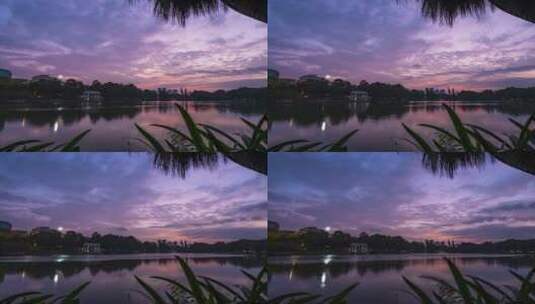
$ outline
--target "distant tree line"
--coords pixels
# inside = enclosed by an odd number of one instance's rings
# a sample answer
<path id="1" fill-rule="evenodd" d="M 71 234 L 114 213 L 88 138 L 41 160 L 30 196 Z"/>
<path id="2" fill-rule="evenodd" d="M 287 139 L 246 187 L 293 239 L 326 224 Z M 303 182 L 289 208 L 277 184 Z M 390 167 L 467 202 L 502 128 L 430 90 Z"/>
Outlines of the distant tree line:
<path id="1" fill-rule="evenodd" d="M 370 83 L 363 79 L 358 85 L 342 79 L 336 79 L 332 81 L 326 79 L 312 74 L 313 77 L 302 77 L 298 80 L 290 79 L 281 79 L 277 77 L 273 77 L 269 78 L 269 93 L 271 98 L 275 101 L 283 101 L 288 100 L 297 101 L 311 99 L 346 99 L 350 95 L 352 91 L 366 91 L 371 98 L 373 102 L 378 103 L 417 101 L 454 101 L 518 101 L 535 102 L 535 87 L 523 88 L 517 88 L 513 87 L 497 90 L 485 90 L 480 92 L 465 90 L 457 91 L 453 88 L 444 89 L 428 88 L 421 90 L 409 89 L 400 84 L 390 84 L 378 82 Z"/>
<path id="2" fill-rule="evenodd" d="M 199 242 L 179 241 L 170 241 L 163 239 L 155 241 L 142 241 L 132 236 L 125 236 L 110 234 L 102 235 L 96 232 L 89 236 L 73 231 L 68 231 L 64 233 L 53 229 L 49 229 L 45 231 L 33 231 L 29 233 L 21 232 L 0 232 L 0 255 L 54 254 L 53 253 L 80 254 L 82 248 L 85 243 L 97 243 L 101 246 L 102 253 L 112 254 L 127 253 L 156 253 L 189 252 L 218 252 L 241 253 L 245 251 L 256 252 L 260 252 L 265 250 L 265 240 L 241 240 L 229 242 L 219 242 L 212 244 Z"/>
<path id="3" fill-rule="evenodd" d="M 173 89 L 161 88 L 154 90 L 141 89 L 132 84 L 123 84 L 110 82 L 102 83 L 97 80 L 93 81 L 91 85 L 87 85 L 80 81 L 73 79 L 69 79 L 65 81 L 50 77 L 51 78 L 34 81 L 24 81 L 13 79 L 0 79 L 0 101 L 34 101 L 45 100 L 78 101 L 84 91 L 99 91 L 106 102 L 159 101 L 184 100 L 254 100 L 266 98 L 266 88 L 241 88 L 227 91 L 223 90 L 218 90 L 214 92 L 202 91 L 189 91 L 183 88 L 178 90 Z"/>
<path id="4" fill-rule="evenodd" d="M 268 234 L 268 251 L 276 253 L 348 253 L 352 243 L 362 243 L 367 245 L 370 253 L 385 254 L 416 253 L 435 253 L 439 252 L 458 253 L 535 253 L 535 239 L 525 240 L 516 240 L 512 239 L 503 241 L 478 243 L 462 242 L 458 243 L 454 240 L 440 241 L 433 240 L 415 241 L 409 241 L 400 236 L 393 236 L 378 234 L 368 234 L 364 232 L 357 236 L 353 236 L 342 231 L 337 231 L 330 233 L 324 230 L 313 227 L 308 227 L 295 231 L 275 230 L 270 230 Z"/>

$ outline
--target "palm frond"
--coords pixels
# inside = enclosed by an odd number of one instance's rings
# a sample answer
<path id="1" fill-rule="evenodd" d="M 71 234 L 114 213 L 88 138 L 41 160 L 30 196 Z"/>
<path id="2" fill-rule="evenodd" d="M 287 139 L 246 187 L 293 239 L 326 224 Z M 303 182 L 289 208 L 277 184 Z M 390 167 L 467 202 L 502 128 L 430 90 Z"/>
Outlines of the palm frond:
<path id="1" fill-rule="evenodd" d="M 456 19 L 460 17 L 471 16 L 479 18 L 491 7 L 490 3 L 486 0 L 421 0 L 422 3 L 421 10 L 422 15 L 434 21 L 452 26 Z"/>
<path id="2" fill-rule="evenodd" d="M 175 22 L 185 27 L 190 17 L 214 15 L 225 11 L 229 8 L 241 14 L 266 23 L 267 21 L 267 0 L 144 0 L 153 4 L 153 9 L 154 15 L 166 21 Z M 132 4 L 143 0 L 127 0 Z"/>

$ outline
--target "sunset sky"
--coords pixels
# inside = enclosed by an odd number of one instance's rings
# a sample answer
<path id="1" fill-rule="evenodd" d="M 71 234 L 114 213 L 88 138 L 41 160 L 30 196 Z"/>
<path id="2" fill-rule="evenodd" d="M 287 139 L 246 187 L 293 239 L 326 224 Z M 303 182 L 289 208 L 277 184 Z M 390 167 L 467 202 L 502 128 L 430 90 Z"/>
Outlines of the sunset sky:
<path id="1" fill-rule="evenodd" d="M 535 180 L 532 176 L 498 162 L 487 162 L 484 167 L 461 169 L 453 179 L 431 173 L 421 165 L 421 153 L 364 153 L 342 154 L 315 153 L 311 154 L 269 154 L 269 218 L 280 223 L 282 229 L 297 229 L 310 226 L 322 228 L 331 227 L 333 231 L 339 229 L 357 235 L 361 232 L 399 235 L 412 240 L 435 239 L 441 240 L 476 241 L 534 238 L 535 232 Z"/>
<path id="2" fill-rule="evenodd" d="M 90 84 L 93 80 L 133 83 L 142 88 L 155 88 L 160 87 L 214 90 L 246 86 L 264 86 L 266 81 L 267 49 L 267 25 L 229 10 L 212 16 L 190 18 L 185 29 L 179 25 L 166 23 L 153 15 L 150 2 L 143 0 L 130 5 L 128 0 L 80 0 L 60 1 L 38 0 L 3 0 L 0 4 L 0 68 L 6 68 L 12 71 L 15 78 L 28 78 L 41 74 L 76 78 Z"/>
<path id="3" fill-rule="evenodd" d="M 0 160 L 0 221 L 12 222 L 14 229 L 29 230 L 37 226 L 62 227 L 66 230 L 74 230 L 89 235 L 93 232 L 131 235 L 144 240 L 153 240 L 165 238 L 169 240 L 225 241 L 243 238 L 256 239 L 265 238 L 267 210 L 266 201 L 267 177 L 229 162 L 221 162 L 214 170 L 202 169 L 192 169 L 186 179 L 164 175 L 163 171 L 153 168 L 151 154 L 118 153 L 46 154 L 5 154 Z"/>
<path id="4" fill-rule="evenodd" d="M 437 24 L 421 16 L 419 2 L 411 0 L 406 1 L 380 0 L 368 1 L 324 0 L 270 0 L 269 5 L 269 68 L 278 69 L 284 77 L 297 77 L 304 74 L 318 74 L 323 76 L 340 77 L 357 83 L 364 79 L 370 82 L 400 83 L 408 87 L 420 89 L 427 87 L 483 90 L 513 86 L 520 87 L 535 86 L 535 28 L 532 24 L 498 10 L 490 11 L 480 19 L 469 17 L 457 20 L 453 27 Z"/>

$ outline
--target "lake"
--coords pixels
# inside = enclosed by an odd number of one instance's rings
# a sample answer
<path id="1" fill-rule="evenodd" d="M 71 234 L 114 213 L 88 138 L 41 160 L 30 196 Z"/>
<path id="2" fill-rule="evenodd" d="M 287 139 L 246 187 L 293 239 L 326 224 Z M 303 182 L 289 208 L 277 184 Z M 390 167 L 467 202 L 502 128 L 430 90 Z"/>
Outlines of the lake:
<path id="1" fill-rule="evenodd" d="M 133 275 L 139 276 L 158 288 L 165 288 L 166 284 L 147 278 L 151 276 L 162 276 L 180 280 L 184 280 L 180 267 L 173 254 L 136 254 L 132 255 L 65 256 L 0 258 L 0 298 L 26 291 L 37 291 L 62 295 L 75 288 L 84 282 L 92 281 L 80 296 L 82 303 L 112 303 L 116 304 L 129 303 L 146 303 L 137 291 L 141 290 Z M 242 269 L 254 274 L 258 273 L 262 265 L 261 260 L 257 257 L 233 255 L 193 254 L 183 254 L 182 257 L 186 257 L 190 265 L 197 274 L 205 275 L 229 284 L 247 284 L 250 282 L 240 273 Z"/>
<path id="2" fill-rule="evenodd" d="M 273 273 L 273 279 L 270 285 L 270 296 L 274 296 L 284 293 L 300 291 L 304 291 L 315 294 L 333 295 L 357 281 L 361 283 L 351 294 L 348 303 L 370 304 L 383 303 L 392 303 L 401 304 L 416 303 L 412 297 L 405 292 L 408 288 L 402 280 L 402 276 L 405 276 L 428 290 L 432 286 L 429 282 L 420 278 L 419 275 L 431 275 L 451 279 L 447 266 L 441 254 L 411 254 L 409 255 L 377 255 L 355 256 L 336 256 L 332 255 L 318 256 L 273 256 L 268 259 L 269 267 Z M 535 265 L 535 258 L 523 256 L 503 255 L 448 254 L 464 273 L 478 276 L 500 285 L 512 283 L 517 283 L 508 271 L 512 269 L 524 275 Z"/>
<path id="3" fill-rule="evenodd" d="M 270 146 L 287 140 L 304 139 L 326 143 L 333 143 L 356 128 L 360 131 L 347 143 L 350 151 L 405 151 L 414 150 L 413 146 L 404 140 L 409 136 L 402 127 L 402 122 L 418 130 L 428 138 L 435 137 L 432 130 L 416 127 L 419 123 L 427 123 L 447 127 L 451 127 L 447 113 L 440 102 L 433 102 L 414 102 L 396 105 L 388 104 L 361 104 L 340 102 L 326 103 L 278 103 L 270 104 L 268 110 L 269 116 L 273 123 L 269 138 Z M 528 106 L 524 103 L 476 102 L 446 102 L 455 109 L 464 122 L 483 126 L 499 134 L 519 131 L 508 119 L 513 118 L 521 122 L 525 122 L 531 114 L 535 112 L 535 105 Z"/>
<path id="4" fill-rule="evenodd" d="M 138 141 L 140 135 L 135 128 L 134 123 L 139 124 L 161 139 L 167 135 L 167 131 L 148 126 L 152 124 L 163 124 L 184 130 L 184 124 L 174 102 L 145 102 L 137 105 L 114 105 L 98 106 L 87 108 L 64 108 L 60 107 L 54 108 L 14 108 L 4 107 L 0 108 L 0 147 L 21 140 L 33 139 L 63 143 L 88 129 L 92 130 L 79 145 L 83 151 L 136 151 L 145 150 L 143 145 Z M 245 118 L 256 123 L 265 112 L 265 107 L 259 103 L 251 102 L 184 102 L 179 103 L 186 107 L 192 117 L 199 123 L 207 123 L 217 127 L 227 132 L 243 132 L 249 130 L 239 118 Z"/>

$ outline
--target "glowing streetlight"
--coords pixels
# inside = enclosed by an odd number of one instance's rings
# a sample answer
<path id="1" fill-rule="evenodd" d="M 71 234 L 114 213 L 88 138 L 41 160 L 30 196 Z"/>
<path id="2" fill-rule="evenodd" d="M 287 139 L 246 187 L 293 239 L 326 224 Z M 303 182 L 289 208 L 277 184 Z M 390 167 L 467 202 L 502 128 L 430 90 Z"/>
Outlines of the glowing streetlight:
<path id="1" fill-rule="evenodd" d="M 327 226 L 326 228 L 325 226 L 325 231 L 328 232 L 329 232 L 333 229 L 329 226 Z"/>
<path id="2" fill-rule="evenodd" d="M 63 232 L 64 230 L 64 229 L 61 225 L 60 228 L 59 226 L 57 230 L 60 232 Z"/>

